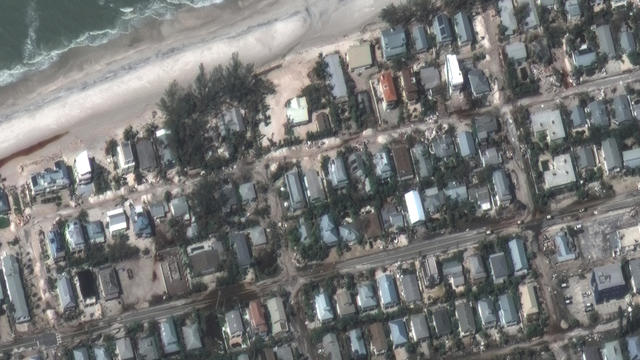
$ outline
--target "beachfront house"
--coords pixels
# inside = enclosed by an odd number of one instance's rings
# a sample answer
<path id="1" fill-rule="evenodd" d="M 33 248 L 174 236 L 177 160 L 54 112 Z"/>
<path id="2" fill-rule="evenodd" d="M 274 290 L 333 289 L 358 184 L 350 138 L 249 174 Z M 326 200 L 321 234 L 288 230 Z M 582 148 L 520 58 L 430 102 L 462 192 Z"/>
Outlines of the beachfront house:
<path id="1" fill-rule="evenodd" d="M 66 164 L 61 160 L 54 163 L 55 168 L 53 169 L 48 168 L 40 172 L 32 174 L 28 183 L 33 197 L 56 192 L 69 187 L 71 184 L 71 179 Z"/>
<path id="2" fill-rule="evenodd" d="M 82 185 L 90 183 L 92 180 L 92 171 L 91 160 L 88 154 L 88 151 L 85 150 L 76 156 L 74 163 L 74 170 L 76 181 L 78 185 Z"/>
<path id="3" fill-rule="evenodd" d="M 404 57 L 407 53 L 405 29 L 401 27 L 393 29 L 386 29 L 382 31 L 381 36 L 381 43 L 383 58 L 386 61 L 392 60 L 394 58 Z"/>
<path id="4" fill-rule="evenodd" d="M 297 126 L 306 124 L 310 122 L 310 118 L 308 106 L 306 98 L 304 97 L 296 97 L 289 100 L 285 103 L 287 122 L 292 126 Z"/>
<path id="5" fill-rule="evenodd" d="M 124 174 L 131 173 L 134 171 L 136 165 L 136 161 L 134 156 L 134 152 L 132 143 L 128 141 L 122 141 L 117 148 L 117 161 L 118 167 L 120 172 Z"/>

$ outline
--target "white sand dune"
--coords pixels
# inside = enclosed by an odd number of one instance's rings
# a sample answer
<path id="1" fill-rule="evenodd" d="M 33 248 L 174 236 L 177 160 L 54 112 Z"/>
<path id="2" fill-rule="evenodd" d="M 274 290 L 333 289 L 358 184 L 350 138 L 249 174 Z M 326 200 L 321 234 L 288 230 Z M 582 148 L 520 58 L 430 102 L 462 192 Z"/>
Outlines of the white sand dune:
<path id="1" fill-rule="evenodd" d="M 187 9 L 168 21 L 153 21 L 144 27 L 100 47 L 73 51 L 49 69 L 0 90 L 0 159 L 63 132 L 69 135 L 28 156 L 32 158 L 56 152 L 64 153 L 76 148 L 100 149 L 107 138 L 117 136 L 127 124 L 148 121 L 157 101 L 170 81 L 175 79 L 184 84 L 192 79 L 200 62 L 208 67 L 227 62 L 233 52 L 238 52 L 243 61 L 265 66 L 303 50 L 337 41 L 348 34 L 360 31 L 362 27 L 376 20 L 379 9 L 388 4 L 389 0 L 246 0 L 241 2 L 200 9 Z M 26 159 L 14 159 L 1 170 L 3 175 L 7 175 L 7 169 Z"/>

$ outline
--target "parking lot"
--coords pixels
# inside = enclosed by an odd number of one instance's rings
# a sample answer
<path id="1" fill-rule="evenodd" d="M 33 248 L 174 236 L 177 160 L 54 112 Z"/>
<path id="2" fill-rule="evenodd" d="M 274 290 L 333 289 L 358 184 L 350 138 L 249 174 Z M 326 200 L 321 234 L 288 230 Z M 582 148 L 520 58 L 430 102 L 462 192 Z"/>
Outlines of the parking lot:
<path id="1" fill-rule="evenodd" d="M 566 281 L 567 287 L 562 290 L 564 299 L 570 299 L 570 304 L 565 303 L 566 308 L 572 316 L 583 324 L 589 324 L 589 312 L 594 311 L 599 314 L 601 319 L 605 319 L 613 316 L 617 316 L 618 308 L 622 306 L 623 310 L 627 306 L 624 299 L 613 300 L 602 304 L 595 304 L 593 293 L 590 284 L 590 274 L 584 279 L 577 276 L 571 277 Z M 587 310 L 591 308 L 594 310 Z"/>

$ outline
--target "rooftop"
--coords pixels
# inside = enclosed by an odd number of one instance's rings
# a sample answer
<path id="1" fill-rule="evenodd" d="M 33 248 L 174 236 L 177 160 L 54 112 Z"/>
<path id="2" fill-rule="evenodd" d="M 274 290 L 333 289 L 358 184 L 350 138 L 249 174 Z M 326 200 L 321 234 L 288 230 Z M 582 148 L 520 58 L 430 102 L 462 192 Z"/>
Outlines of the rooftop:
<path id="1" fill-rule="evenodd" d="M 545 188 L 548 189 L 553 189 L 575 183 L 576 178 L 570 153 L 559 155 L 553 158 L 553 162 L 550 164 L 551 168 L 544 172 Z"/>

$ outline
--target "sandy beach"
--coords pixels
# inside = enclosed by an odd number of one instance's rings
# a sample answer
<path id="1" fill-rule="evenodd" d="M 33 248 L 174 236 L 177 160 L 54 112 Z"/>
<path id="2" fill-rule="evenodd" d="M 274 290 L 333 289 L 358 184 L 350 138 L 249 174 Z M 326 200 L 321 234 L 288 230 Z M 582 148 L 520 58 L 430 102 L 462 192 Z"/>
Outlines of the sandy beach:
<path id="1" fill-rule="evenodd" d="M 25 166 L 36 165 L 86 148 L 95 153 L 102 153 L 106 139 L 119 136 L 126 125 L 150 122 L 158 100 L 169 82 L 175 79 L 184 85 L 191 80 L 201 62 L 208 67 L 227 62 L 233 52 L 238 52 L 243 61 L 255 63 L 257 67 L 266 67 L 303 55 L 312 56 L 349 36 L 362 31 L 366 26 L 377 22 L 378 11 L 388 4 L 389 0 L 330 0 L 322 1 L 300 0 L 246 0 L 197 9 L 185 9 L 169 20 L 151 20 L 137 30 L 99 47 L 73 49 L 51 67 L 9 86 L 0 89 L 0 154 L 0 173 L 10 182 L 21 176 L 19 169 Z"/>

